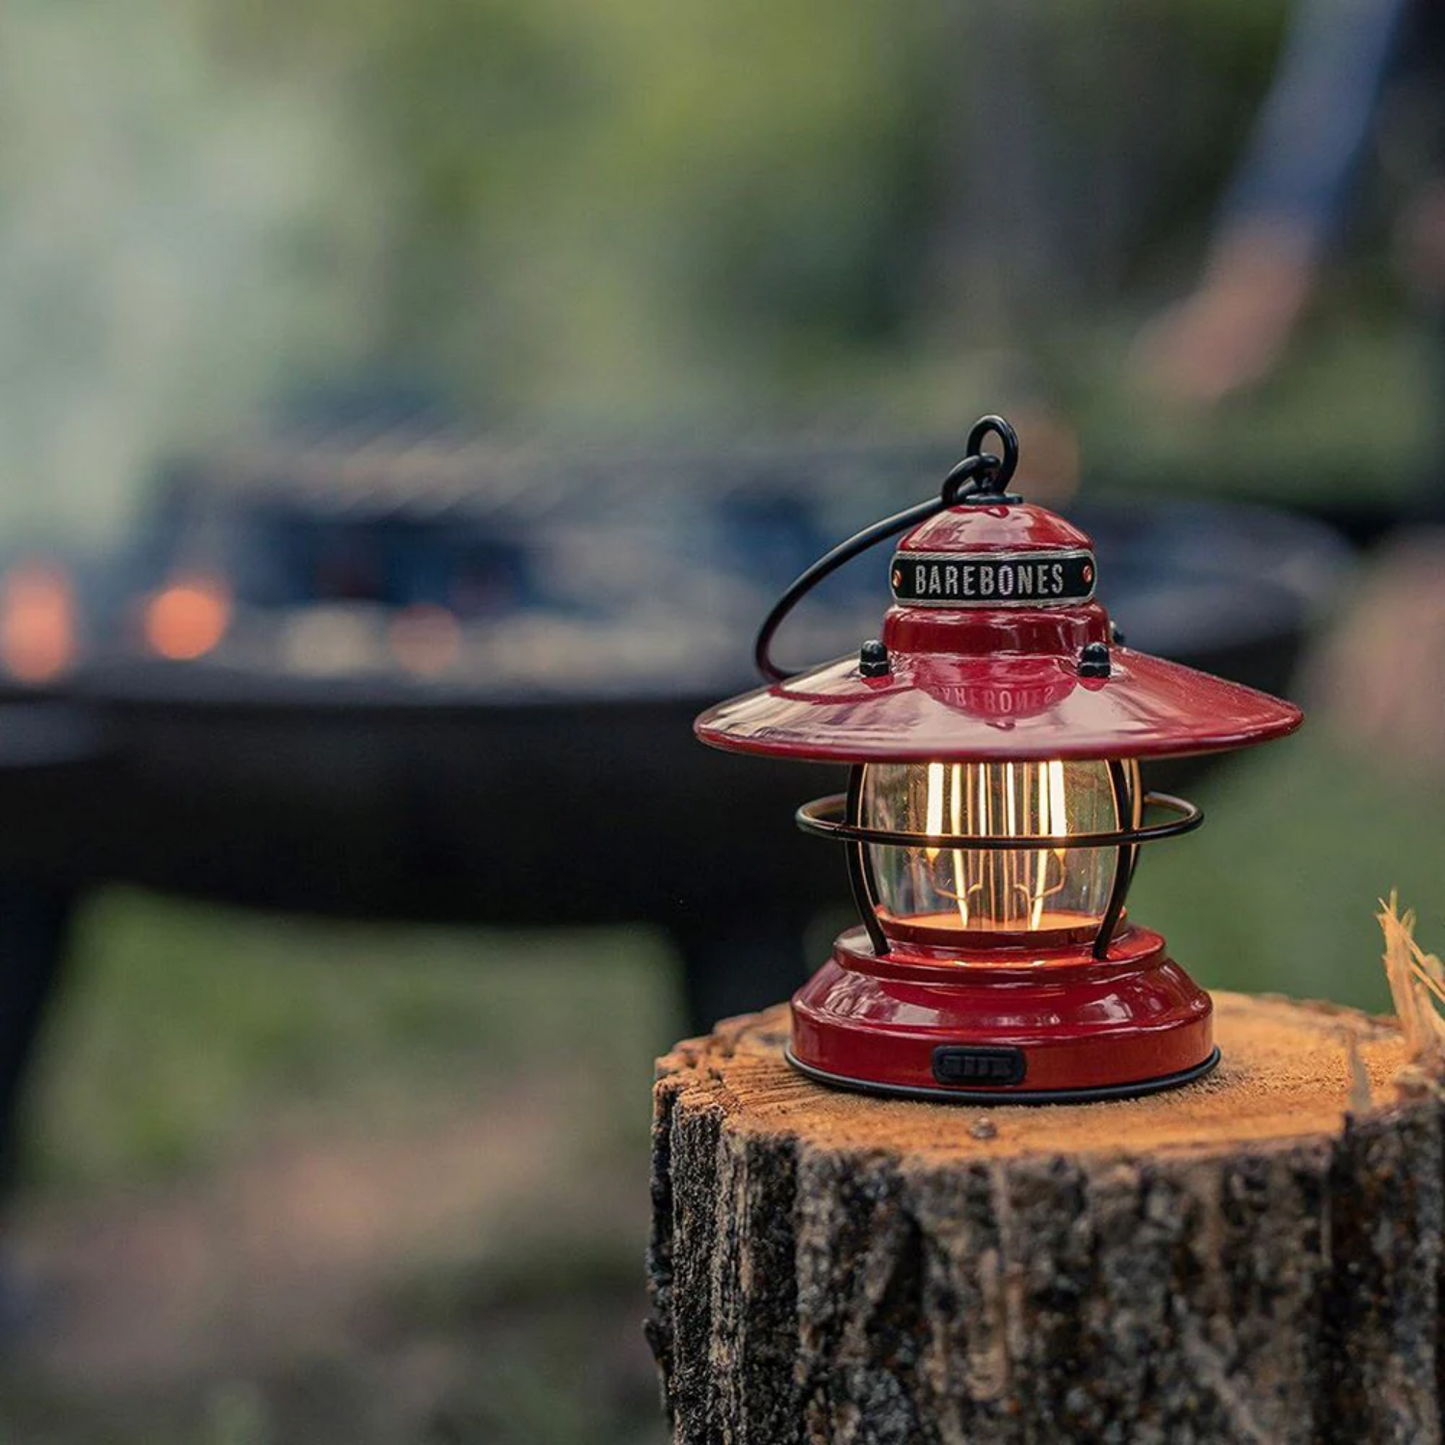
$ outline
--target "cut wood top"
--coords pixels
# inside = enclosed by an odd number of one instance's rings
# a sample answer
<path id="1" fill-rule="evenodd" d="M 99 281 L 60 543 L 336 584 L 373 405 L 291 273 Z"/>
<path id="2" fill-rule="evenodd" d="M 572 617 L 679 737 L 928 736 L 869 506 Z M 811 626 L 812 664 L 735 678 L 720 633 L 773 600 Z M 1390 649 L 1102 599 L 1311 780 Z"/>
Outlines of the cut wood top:
<path id="1" fill-rule="evenodd" d="M 932 1162 L 1061 1153 L 1130 1155 L 1206 1151 L 1262 1143 L 1294 1144 L 1308 1137 L 1340 1134 L 1347 1112 L 1360 1116 L 1389 1110 L 1423 1085 L 1423 1074 L 1411 1068 L 1404 1040 L 1394 1022 L 1338 1006 L 1273 997 L 1215 993 L 1215 1036 L 1224 1057 L 1212 1076 L 1181 1089 L 1129 1101 L 1059 1106 L 924 1103 L 871 1097 L 827 1088 L 798 1075 L 782 1057 L 789 1035 L 787 1005 L 724 1022 L 707 1038 L 684 1041 L 658 1063 L 658 1075 L 683 1107 L 719 1107 L 729 1129 L 789 1135 L 816 1148 L 926 1156 Z M 1370 1090 L 1366 1107 L 1350 1040 Z"/>

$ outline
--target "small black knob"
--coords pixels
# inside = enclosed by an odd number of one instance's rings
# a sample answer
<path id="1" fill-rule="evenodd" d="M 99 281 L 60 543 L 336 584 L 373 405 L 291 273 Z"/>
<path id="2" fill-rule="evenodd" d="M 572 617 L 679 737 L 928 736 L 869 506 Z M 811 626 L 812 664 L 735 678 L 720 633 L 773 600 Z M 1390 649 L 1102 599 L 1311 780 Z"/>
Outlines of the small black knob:
<path id="1" fill-rule="evenodd" d="M 1110 650 L 1107 644 L 1100 642 L 1085 644 L 1081 652 L 1078 670 L 1080 677 L 1097 678 L 1107 678 L 1111 672 Z"/>
<path id="2" fill-rule="evenodd" d="M 1110 628 L 1111 640 L 1114 645 L 1124 645 L 1126 641 L 1126 635 L 1116 622 L 1111 619 L 1110 624 Z"/>
<path id="3" fill-rule="evenodd" d="M 865 642 L 860 649 L 859 672 L 861 676 L 867 678 L 888 676 L 891 671 L 891 663 L 887 649 L 881 641 L 874 639 Z"/>

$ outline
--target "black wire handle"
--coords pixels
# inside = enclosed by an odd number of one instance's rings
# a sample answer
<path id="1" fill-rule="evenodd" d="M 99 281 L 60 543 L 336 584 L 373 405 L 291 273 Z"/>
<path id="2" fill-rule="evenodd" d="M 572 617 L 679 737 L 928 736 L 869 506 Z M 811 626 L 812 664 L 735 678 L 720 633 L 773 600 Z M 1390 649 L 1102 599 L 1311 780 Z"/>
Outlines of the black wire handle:
<path id="1" fill-rule="evenodd" d="M 757 668 L 770 682 L 781 682 L 794 675 L 776 666 L 770 654 L 773 637 L 788 614 L 819 582 L 874 545 L 908 529 L 949 508 L 966 504 L 1010 504 L 1022 499 L 1006 490 L 1018 464 L 1019 444 L 1015 429 L 1001 416 L 991 414 L 981 417 L 970 430 L 966 444 L 968 454 L 949 471 L 942 483 L 939 495 L 873 524 L 844 541 L 809 566 L 783 593 L 759 629 L 753 654 Z M 980 450 L 990 431 L 1002 441 L 1003 457 Z"/>

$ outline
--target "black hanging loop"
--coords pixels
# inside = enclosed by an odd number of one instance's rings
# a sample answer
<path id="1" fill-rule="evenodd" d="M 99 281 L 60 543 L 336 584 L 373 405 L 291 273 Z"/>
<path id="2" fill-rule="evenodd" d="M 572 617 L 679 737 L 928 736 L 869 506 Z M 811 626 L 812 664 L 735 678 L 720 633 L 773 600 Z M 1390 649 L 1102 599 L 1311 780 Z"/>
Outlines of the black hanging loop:
<path id="1" fill-rule="evenodd" d="M 1000 491 L 1011 481 L 1016 471 L 1019 458 L 1020 445 L 1016 430 L 1007 420 L 996 414 L 989 414 L 980 418 L 971 429 L 966 442 L 967 451 L 971 454 L 981 454 L 983 442 L 991 431 L 1003 442 L 1004 454 L 1001 473 L 997 480 Z"/>
<path id="2" fill-rule="evenodd" d="M 1019 503 L 1023 498 L 1008 492 L 1007 488 L 1017 469 L 1020 448 L 1017 433 L 1011 424 L 1001 416 L 990 414 L 979 419 L 969 433 L 966 445 L 969 454 L 987 457 L 994 464 L 990 471 L 979 479 L 978 485 L 962 501 L 976 505 Z M 991 432 L 1004 444 L 1002 460 L 982 451 L 983 443 Z"/>
<path id="3" fill-rule="evenodd" d="M 770 646 L 777 629 L 800 600 L 826 577 L 879 542 L 907 530 L 951 507 L 974 503 L 1005 505 L 1023 500 L 1005 489 L 1017 466 L 1019 450 L 1018 434 L 1004 418 L 991 414 L 980 418 L 970 431 L 967 443 L 968 454 L 948 472 L 937 496 L 873 524 L 838 545 L 806 569 L 784 592 L 758 630 L 753 658 L 760 673 L 771 682 L 781 682 L 793 675 L 773 663 Z M 1003 444 L 1003 457 L 979 450 L 990 432 L 998 436 Z"/>

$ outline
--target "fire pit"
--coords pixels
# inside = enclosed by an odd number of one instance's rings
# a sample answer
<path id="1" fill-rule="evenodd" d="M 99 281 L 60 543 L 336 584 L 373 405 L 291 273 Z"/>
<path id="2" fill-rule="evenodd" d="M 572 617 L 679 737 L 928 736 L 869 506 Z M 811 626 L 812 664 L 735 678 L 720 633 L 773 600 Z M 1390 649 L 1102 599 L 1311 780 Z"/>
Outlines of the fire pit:
<path id="1" fill-rule="evenodd" d="M 248 906 L 370 918 L 547 925 L 651 920 L 670 930 L 685 958 L 689 1005 L 698 1024 L 772 1000 L 799 975 L 801 934 L 817 908 L 843 902 L 835 860 L 771 824 L 815 784 L 782 764 L 744 764 L 693 745 L 690 720 L 704 701 L 750 683 L 747 638 L 782 584 L 861 520 L 928 492 L 957 448 L 829 447 L 608 455 L 483 444 L 450 434 L 325 435 L 235 451 L 173 469 L 131 549 L 102 563 L 19 564 L 0 587 L 0 650 L 10 698 L 51 699 L 81 709 L 105 743 L 94 766 L 0 773 L 0 872 L 64 898 L 113 880 Z M 1064 509 L 1095 537 L 1110 608 L 1133 646 L 1284 693 L 1306 627 L 1336 586 L 1349 554 L 1328 530 L 1300 518 L 1236 505 L 1091 499 Z M 806 658 L 855 651 L 885 604 L 886 580 L 865 569 L 830 583 L 790 627 L 788 647 Z M 770 840 L 757 852 L 734 848 L 737 836 Z"/>

